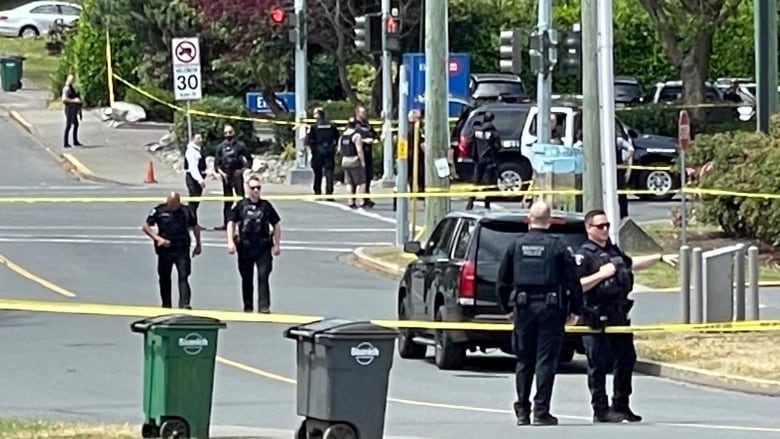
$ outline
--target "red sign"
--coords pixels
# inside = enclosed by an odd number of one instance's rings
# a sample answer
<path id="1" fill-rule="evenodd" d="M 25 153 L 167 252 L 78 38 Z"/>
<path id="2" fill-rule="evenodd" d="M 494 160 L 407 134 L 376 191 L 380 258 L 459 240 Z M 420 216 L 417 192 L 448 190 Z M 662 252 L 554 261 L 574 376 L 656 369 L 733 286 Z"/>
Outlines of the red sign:
<path id="1" fill-rule="evenodd" d="M 448 70 L 450 74 L 455 74 L 459 73 L 461 69 L 461 65 L 459 60 L 454 58 L 453 58 L 449 60 L 448 65 Z"/>
<path id="2" fill-rule="evenodd" d="M 392 17 L 388 17 L 386 26 L 386 30 L 388 34 L 395 34 L 397 31 L 397 24 L 396 20 Z"/>
<path id="3" fill-rule="evenodd" d="M 285 14 L 284 10 L 280 8 L 274 8 L 271 13 L 271 18 L 274 23 L 279 24 L 283 23 Z"/>
<path id="4" fill-rule="evenodd" d="M 688 114 L 686 110 L 681 110 L 679 115 L 678 124 L 678 140 L 680 147 L 683 151 L 687 151 L 690 141 L 690 127 Z"/>

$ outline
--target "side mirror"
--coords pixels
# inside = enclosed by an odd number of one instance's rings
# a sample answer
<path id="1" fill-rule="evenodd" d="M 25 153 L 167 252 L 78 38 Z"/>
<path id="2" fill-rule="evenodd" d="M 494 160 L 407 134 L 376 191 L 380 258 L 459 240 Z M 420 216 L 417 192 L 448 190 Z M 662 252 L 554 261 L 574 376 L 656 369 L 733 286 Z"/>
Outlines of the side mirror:
<path id="1" fill-rule="evenodd" d="M 629 129 L 628 132 L 629 136 L 632 138 L 638 138 L 639 136 L 637 132 L 633 129 Z"/>
<path id="2" fill-rule="evenodd" d="M 422 247 L 420 242 L 416 241 L 412 241 L 404 243 L 403 250 L 405 253 L 409 253 L 417 255 L 420 255 L 422 252 Z"/>

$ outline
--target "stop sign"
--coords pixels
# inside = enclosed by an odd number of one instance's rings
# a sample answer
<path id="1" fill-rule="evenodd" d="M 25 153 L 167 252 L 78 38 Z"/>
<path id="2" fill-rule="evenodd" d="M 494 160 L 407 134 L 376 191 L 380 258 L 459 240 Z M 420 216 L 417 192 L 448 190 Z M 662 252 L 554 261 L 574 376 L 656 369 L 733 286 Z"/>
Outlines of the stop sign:
<path id="1" fill-rule="evenodd" d="M 687 151 L 689 145 L 690 139 L 690 127 L 688 114 L 686 110 L 681 110 L 679 115 L 678 124 L 678 140 L 680 147 L 683 151 Z"/>

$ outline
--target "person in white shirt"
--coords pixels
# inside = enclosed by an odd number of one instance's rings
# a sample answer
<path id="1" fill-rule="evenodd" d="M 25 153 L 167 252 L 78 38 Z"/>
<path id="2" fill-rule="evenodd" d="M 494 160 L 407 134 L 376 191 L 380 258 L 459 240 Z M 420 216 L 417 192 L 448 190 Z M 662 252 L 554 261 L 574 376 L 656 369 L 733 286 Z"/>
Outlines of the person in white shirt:
<path id="1" fill-rule="evenodd" d="M 194 134 L 188 144 L 185 152 L 183 169 L 186 171 L 185 181 L 190 197 L 200 197 L 205 187 L 206 163 L 201 151 L 202 143 L 202 138 L 201 134 Z M 199 201 L 191 201 L 189 204 L 193 213 L 197 215 L 197 210 L 199 205 Z"/>

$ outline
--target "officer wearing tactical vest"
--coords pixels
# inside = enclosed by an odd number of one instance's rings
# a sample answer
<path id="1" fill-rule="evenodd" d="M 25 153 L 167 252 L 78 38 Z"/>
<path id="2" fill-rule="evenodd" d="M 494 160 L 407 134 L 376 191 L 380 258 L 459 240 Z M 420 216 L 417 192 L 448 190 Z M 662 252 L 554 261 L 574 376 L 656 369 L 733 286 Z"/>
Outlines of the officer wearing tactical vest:
<path id="1" fill-rule="evenodd" d="M 254 291 L 253 279 L 255 265 L 257 269 L 258 289 L 258 310 L 262 313 L 270 313 L 270 290 L 269 279 L 272 268 L 273 257 L 280 254 L 281 225 L 278 213 L 269 201 L 260 198 L 261 182 L 257 176 L 251 176 L 248 180 L 248 193 L 247 197 L 236 203 L 231 211 L 227 228 L 227 247 L 230 254 L 237 253 L 238 267 L 242 282 L 242 288 L 243 308 L 245 312 L 252 312 L 254 308 Z"/>
<path id="2" fill-rule="evenodd" d="M 252 164 L 253 159 L 246 146 L 242 141 L 235 139 L 235 129 L 230 125 L 225 125 L 224 130 L 224 139 L 217 147 L 215 155 L 215 168 L 222 178 L 223 192 L 223 196 L 228 197 L 236 196 L 240 197 L 244 197 L 244 185 L 243 176 L 244 170 Z M 232 201 L 225 201 L 223 209 L 223 220 L 222 225 L 215 228 L 217 230 L 225 230 L 227 222 L 233 203 Z"/>
<path id="3" fill-rule="evenodd" d="M 596 208 L 585 215 L 585 226 L 588 239 L 582 245 L 575 256 L 581 285 L 584 292 L 583 323 L 595 329 L 600 329 L 607 325 L 630 325 L 628 314 L 634 302 L 627 298 L 634 284 L 633 270 L 643 269 L 664 260 L 663 254 L 631 258 L 609 240 L 610 224 L 604 211 Z M 588 386 L 592 395 L 591 404 L 594 411 L 593 421 L 598 423 L 605 422 L 638 422 L 643 419 L 629 408 L 629 397 L 632 392 L 632 376 L 636 356 L 632 333 L 595 333 L 582 336 L 588 362 Z M 614 376 L 612 406 L 610 407 L 605 387 L 606 374 L 611 372 Z"/>
<path id="4" fill-rule="evenodd" d="M 495 115 L 491 112 L 485 112 L 481 126 L 474 131 L 469 149 L 475 164 L 473 182 L 477 185 L 484 184 L 495 185 L 497 180 L 497 171 L 498 153 L 501 148 L 501 140 L 497 131 L 493 123 Z M 477 197 L 470 197 L 465 210 L 471 210 Z M 490 200 L 486 196 L 485 203 L 485 208 L 490 209 Z"/>
<path id="5" fill-rule="evenodd" d="M 157 267 L 162 308 L 172 308 L 172 292 L 171 277 L 173 266 L 176 266 L 178 277 L 179 303 L 180 308 L 190 309 L 191 293 L 188 278 L 191 273 L 191 262 L 189 250 L 191 245 L 190 229 L 195 237 L 196 243 L 192 253 L 193 258 L 201 253 L 201 241 L 200 232 L 195 215 L 191 211 L 189 207 L 181 204 L 180 195 L 176 192 L 171 192 L 166 199 L 166 203 L 160 204 L 151 210 L 142 226 L 143 232 L 154 241 L 155 245 L 154 249 L 158 259 Z M 157 225 L 157 232 L 151 227 Z"/>
<path id="6" fill-rule="evenodd" d="M 205 187 L 205 179 L 207 166 L 201 150 L 202 144 L 202 136 L 199 134 L 194 134 L 188 144 L 185 152 L 183 169 L 186 172 L 185 183 L 191 197 L 200 197 Z M 191 208 L 193 213 L 197 215 L 197 210 L 199 205 L 199 201 L 192 201 L 188 203 Z"/>
<path id="7" fill-rule="evenodd" d="M 558 419 L 550 414 L 550 402 L 567 320 L 569 324 L 575 324 L 581 311 L 582 293 L 572 252 L 560 239 L 549 232 L 551 213 L 548 204 L 538 201 L 531 206 L 529 214 L 529 231 L 509 246 L 500 264 L 498 273 L 497 292 L 504 310 L 512 313 L 514 318 L 513 349 L 517 359 L 516 376 L 517 401 L 514 406 L 518 426 L 531 424 L 531 404 L 529 400 L 533 379 L 536 374 L 536 393 L 534 397 L 533 425 L 557 425 Z"/>
<path id="8" fill-rule="evenodd" d="M 335 145 L 339 135 L 337 128 L 328 120 L 322 108 L 315 108 L 314 112 L 314 116 L 317 120 L 316 124 L 312 126 L 308 134 L 306 142 L 310 148 L 312 154 L 311 165 L 314 174 L 313 189 L 314 193 L 318 195 L 322 193 L 321 189 L 323 174 L 326 181 L 326 194 L 333 194 L 334 186 L 335 152 Z"/>

